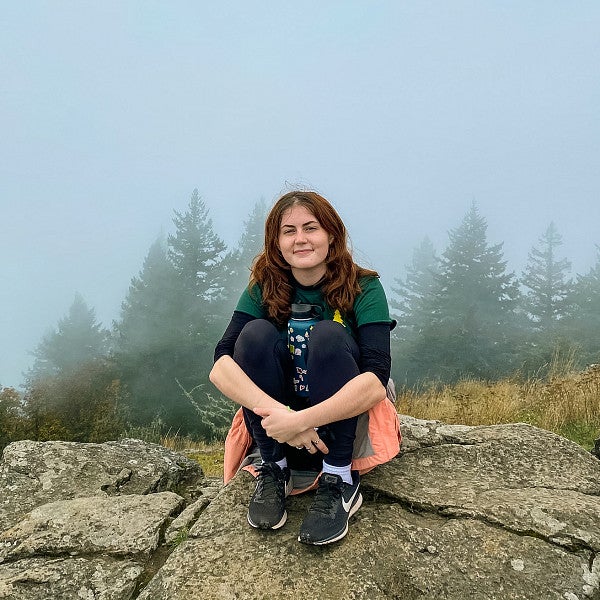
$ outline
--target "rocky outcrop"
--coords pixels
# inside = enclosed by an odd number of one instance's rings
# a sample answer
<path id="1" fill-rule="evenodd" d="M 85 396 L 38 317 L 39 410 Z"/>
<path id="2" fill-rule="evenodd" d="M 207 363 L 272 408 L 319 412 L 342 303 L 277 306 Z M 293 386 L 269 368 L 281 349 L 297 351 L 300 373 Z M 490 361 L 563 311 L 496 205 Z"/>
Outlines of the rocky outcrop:
<path id="1" fill-rule="evenodd" d="M 81 458 L 93 445 L 78 445 L 70 447 L 88 467 L 77 471 L 86 483 L 68 485 L 70 470 L 56 465 L 68 463 L 66 445 L 51 451 L 51 446 L 22 442 L 8 446 L 0 472 L 1 516 L 5 525 L 0 537 L 0 598 L 21 598 L 181 600 L 236 598 L 411 599 L 562 600 L 600 599 L 600 462 L 587 451 L 554 434 L 523 424 L 474 427 L 454 426 L 402 417 L 403 451 L 397 458 L 362 477 L 364 504 L 352 520 L 348 537 L 328 547 L 307 547 L 296 540 L 299 524 L 311 500 L 310 493 L 288 499 L 288 523 L 275 532 L 256 531 L 246 524 L 246 508 L 254 480 L 244 471 L 215 495 L 192 462 L 160 448 L 135 442 L 95 445 L 97 470 Z M 110 465 L 98 448 L 118 448 L 156 459 L 145 477 L 140 474 L 145 462 Z M 33 497 L 19 502 L 18 497 L 28 477 Z M 44 481 L 66 494 L 63 498 L 44 493 Z M 172 552 L 167 539 L 179 542 Z"/>
<path id="2" fill-rule="evenodd" d="M 153 562 L 160 559 L 167 529 L 187 503 L 196 504 L 205 502 L 206 483 L 198 463 L 158 446 L 133 440 L 100 444 L 85 444 L 61 442 L 16 442 L 5 448 L 0 466 L 0 599 L 22 600 L 77 599 L 123 600 L 135 597 L 137 590 L 153 569 Z"/>
<path id="3" fill-rule="evenodd" d="M 0 506 L 0 531 L 14 524 L 32 508 L 51 501 L 94 496 L 102 497 L 129 494 L 146 494 L 168 490 L 184 489 L 202 478 L 202 471 L 196 463 L 154 444 L 147 444 L 138 440 L 124 440 L 99 444 L 85 444 L 69 442 L 41 442 L 24 441 L 11 444 L 4 449 L 0 470 L 0 490 L 2 499 Z"/>

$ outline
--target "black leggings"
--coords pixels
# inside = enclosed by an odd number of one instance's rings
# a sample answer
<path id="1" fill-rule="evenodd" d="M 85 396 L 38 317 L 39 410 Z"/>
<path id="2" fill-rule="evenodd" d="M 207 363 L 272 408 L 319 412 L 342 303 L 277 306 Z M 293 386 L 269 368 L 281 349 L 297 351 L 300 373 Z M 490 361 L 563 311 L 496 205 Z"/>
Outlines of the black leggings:
<path id="1" fill-rule="evenodd" d="M 273 324 L 263 319 L 255 319 L 245 325 L 236 342 L 233 358 L 258 387 L 276 400 L 297 410 L 320 403 L 330 397 L 360 372 L 358 366 L 359 352 L 358 345 L 342 324 L 332 321 L 319 321 L 311 331 L 307 357 L 307 370 L 310 383 L 310 399 L 302 398 L 294 395 L 292 377 L 292 358 L 288 348 L 286 331 L 279 332 Z M 345 466 L 351 463 L 358 416 L 319 426 L 319 435 L 328 446 L 329 452 L 326 456 L 326 462 L 334 466 Z M 299 453 L 287 444 L 281 444 L 267 435 L 261 424 L 261 418 L 248 409 L 243 408 L 245 424 L 258 447 L 263 461 L 276 461 Z M 320 463 L 325 455 L 318 451 L 316 458 Z M 316 460 L 309 459 L 312 465 Z"/>

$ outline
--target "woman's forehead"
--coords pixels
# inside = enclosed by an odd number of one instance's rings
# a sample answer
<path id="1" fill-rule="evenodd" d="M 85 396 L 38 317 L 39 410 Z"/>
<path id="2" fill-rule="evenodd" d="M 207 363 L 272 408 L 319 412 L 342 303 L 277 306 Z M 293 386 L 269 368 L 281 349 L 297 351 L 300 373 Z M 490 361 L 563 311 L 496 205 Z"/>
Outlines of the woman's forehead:
<path id="1" fill-rule="evenodd" d="M 303 224 L 312 221 L 318 221 L 314 214 L 305 206 L 301 205 L 294 205 L 282 213 L 281 220 L 281 226 L 288 224 L 293 224 L 297 225 L 299 223 Z"/>

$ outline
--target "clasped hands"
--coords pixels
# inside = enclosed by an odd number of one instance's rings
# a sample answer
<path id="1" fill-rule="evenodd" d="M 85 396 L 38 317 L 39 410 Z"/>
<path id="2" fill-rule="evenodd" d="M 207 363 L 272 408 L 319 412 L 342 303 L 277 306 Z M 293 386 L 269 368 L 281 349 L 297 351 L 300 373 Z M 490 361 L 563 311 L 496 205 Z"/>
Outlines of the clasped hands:
<path id="1" fill-rule="evenodd" d="M 314 454 L 319 450 L 326 455 L 329 451 L 325 443 L 319 436 L 318 432 L 313 428 L 306 429 L 301 422 L 300 412 L 293 411 L 286 407 L 282 406 L 273 408 L 262 408 L 258 407 L 252 410 L 254 413 L 262 417 L 261 423 L 268 436 L 281 443 L 286 443 L 299 449 L 305 448 L 309 453 Z"/>

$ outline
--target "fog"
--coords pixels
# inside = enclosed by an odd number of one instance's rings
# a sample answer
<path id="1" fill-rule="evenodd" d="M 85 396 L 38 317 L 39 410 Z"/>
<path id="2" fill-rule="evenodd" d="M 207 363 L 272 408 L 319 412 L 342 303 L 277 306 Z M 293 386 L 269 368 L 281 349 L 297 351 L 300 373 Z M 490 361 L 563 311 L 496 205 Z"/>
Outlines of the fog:
<path id="1" fill-rule="evenodd" d="M 0 385 L 19 386 L 33 359 L 29 353 L 67 311 L 78 291 L 107 328 L 117 318 L 131 278 L 137 274 L 153 240 L 172 231 L 173 210 L 184 211 L 195 187 L 208 205 L 216 232 L 234 247 L 250 210 L 262 196 L 269 205 L 283 192 L 296 187 L 316 189 L 332 201 L 349 227 L 357 261 L 380 271 L 387 290 L 410 262 L 413 249 L 427 234 L 441 253 L 450 230 L 458 225 L 474 200 L 487 220 L 489 241 L 503 243 L 510 269 L 519 273 L 551 220 L 563 237 L 562 254 L 573 262 L 572 274 L 586 272 L 595 261 L 600 219 L 600 4 L 596 2 L 505 2 L 347 1 L 287 3 L 271 2 L 31 2 L 5 4 L 0 25 L 0 205 L 2 228 L 0 235 Z"/>

